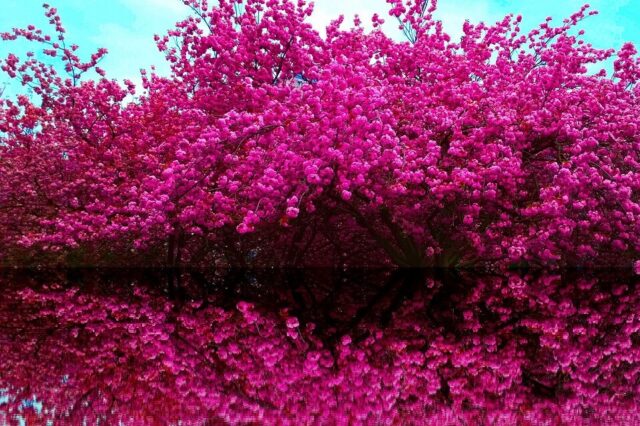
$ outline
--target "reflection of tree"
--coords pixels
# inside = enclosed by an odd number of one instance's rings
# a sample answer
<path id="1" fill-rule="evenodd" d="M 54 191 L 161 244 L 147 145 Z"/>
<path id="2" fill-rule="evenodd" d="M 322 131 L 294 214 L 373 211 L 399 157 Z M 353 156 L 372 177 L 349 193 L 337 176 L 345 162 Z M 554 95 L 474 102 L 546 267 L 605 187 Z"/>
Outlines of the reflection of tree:
<path id="1" fill-rule="evenodd" d="M 51 419 L 66 423 L 149 424 L 183 423 L 210 424 L 247 422 L 262 423 L 334 423 L 340 419 L 357 423 L 430 421 L 442 424 L 637 423 L 638 386 L 640 382 L 640 289 L 612 274 L 595 277 L 509 274 L 502 276 L 436 273 L 427 277 L 423 271 L 230 271 L 226 273 L 195 270 L 98 274 L 90 271 L 50 272 L 3 276 L 4 297 L 0 303 L 0 357 L 3 361 L 0 388 L 6 390 L 10 401 L 0 406 L 0 420 L 10 423 L 18 412 L 31 424 Z M 40 415 L 23 403 L 35 396 L 44 404 Z M 260 282 L 282 283 L 262 288 Z"/>

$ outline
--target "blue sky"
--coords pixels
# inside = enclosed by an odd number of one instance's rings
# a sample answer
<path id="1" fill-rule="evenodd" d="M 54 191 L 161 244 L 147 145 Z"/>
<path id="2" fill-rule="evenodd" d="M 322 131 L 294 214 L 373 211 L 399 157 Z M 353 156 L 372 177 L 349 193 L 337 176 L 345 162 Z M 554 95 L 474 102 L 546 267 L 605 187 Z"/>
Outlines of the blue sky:
<path id="1" fill-rule="evenodd" d="M 89 55 L 99 47 L 106 47 L 110 52 L 101 65 L 112 78 L 129 78 L 139 82 L 139 69 L 155 64 L 161 72 L 166 66 L 153 41 L 153 34 L 163 34 L 178 20 L 187 15 L 187 8 L 178 0 L 47 0 L 50 4 L 58 9 L 67 29 L 69 41 L 80 45 L 80 54 Z M 528 29 L 543 21 L 548 16 L 552 16 L 557 22 L 577 11 L 586 0 L 440 0 L 437 14 L 451 35 L 458 38 L 463 20 L 495 22 L 508 13 L 522 14 L 524 18 L 523 28 Z M 632 41 L 640 47 L 640 0 L 593 0 L 589 3 L 601 14 L 588 18 L 581 27 L 586 30 L 585 39 L 598 47 L 610 47 L 619 48 L 624 41 Z M 313 24 L 320 28 L 342 13 L 348 17 L 358 13 L 366 23 L 375 11 L 388 21 L 387 32 L 400 36 L 396 25 L 387 14 L 387 8 L 384 0 L 317 0 Z M 0 16 L 0 31 L 32 24 L 42 27 L 47 26 L 41 5 L 44 0 L 2 0 L 2 12 Z M 18 53 L 29 49 L 24 42 L 0 42 L 0 56 L 4 58 L 9 51 Z M 21 89 L 10 83 L 6 76 L 0 76 L 0 85 L 9 83 L 5 95 L 9 96 Z"/>

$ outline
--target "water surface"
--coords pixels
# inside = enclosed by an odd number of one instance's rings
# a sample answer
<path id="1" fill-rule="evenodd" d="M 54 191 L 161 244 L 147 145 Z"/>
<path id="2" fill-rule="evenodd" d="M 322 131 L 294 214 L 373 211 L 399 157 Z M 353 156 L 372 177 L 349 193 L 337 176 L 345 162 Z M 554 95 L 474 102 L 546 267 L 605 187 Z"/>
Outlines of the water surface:
<path id="1" fill-rule="evenodd" d="M 10 271 L 0 271 L 0 424 L 183 424 L 211 425 L 224 424 L 435 424 L 442 425 L 639 424 L 640 348 L 640 290 L 634 278 L 620 271 L 571 271 L 555 274 L 517 272 L 501 274 L 369 270 L 239 271 L 82 270 Z"/>

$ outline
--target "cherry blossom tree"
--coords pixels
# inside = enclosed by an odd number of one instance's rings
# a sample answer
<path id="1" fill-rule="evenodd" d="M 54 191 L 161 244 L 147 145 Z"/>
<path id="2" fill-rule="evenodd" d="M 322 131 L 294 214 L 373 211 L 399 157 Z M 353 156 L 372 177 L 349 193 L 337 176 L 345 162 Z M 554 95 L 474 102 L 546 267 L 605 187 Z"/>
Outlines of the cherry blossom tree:
<path id="1" fill-rule="evenodd" d="M 34 98 L 3 99 L 0 108 L 0 236 L 7 264 L 31 258 L 43 263 L 115 263 L 263 265 L 534 266 L 629 266 L 639 258 L 639 93 L 640 64 L 634 46 L 626 43 L 619 52 L 597 49 L 581 40 L 580 21 L 595 13 L 586 6 L 557 26 L 549 19 L 529 33 L 520 31 L 521 16 L 508 16 L 493 25 L 465 23 L 461 40 L 452 40 L 433 16 L 437 2 L 389 0 L 391 18 L 398 20 L 407 40 L 398 42 L 381 31 L 382 17 L 373 16 L 373 31 L 366 32 L 357 18 L 350 29 L 339 19 L 328 26 L 324 38 L 307 22 L 313 7 L 304 1 L 272 0 L 220 1 L 215 7 L 202 0 L 185 0 L 193 15 L 156 40 L 172 69 L 167 76 L 144 72 L 142 90 L 104 77 L 86 78 L 105 53 L 102 49 L 83 62 L 77 54 L 77 45 L 67 45 L 64 29 L 54 7 L 45 7 L 54 29 L 52 37 L 32 26 L 2 34 L 6 41 L 22 37 L 44 46 L 44 53 L 63 62 L 67 76 L 30 56 L 23 60 L 10 54 L 1 69 L 33 88 Z M 597 70 L 609 57 L 614 59 L 613 74 Z"/>

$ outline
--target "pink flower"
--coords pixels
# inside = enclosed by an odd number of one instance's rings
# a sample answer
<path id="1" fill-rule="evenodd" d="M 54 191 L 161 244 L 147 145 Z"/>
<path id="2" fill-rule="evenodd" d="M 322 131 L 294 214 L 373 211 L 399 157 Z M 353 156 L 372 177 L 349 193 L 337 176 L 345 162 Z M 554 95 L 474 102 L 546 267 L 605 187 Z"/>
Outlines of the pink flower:
<path id="1" fill-rule="evenodd" d="M 287 328 L 291 329 L 299 327 L 299 322 L 297 318 L 293 317 L 289 317 L 288 319 L 287 317 L 286 324 Z"/>
<path id="2" fill-rule="evenodd" d="M 254 305 L 250 303 L 244 301 L 241 301 L 237 304 L 237 308 L 240 312 L 245 313 L 249 312 L 252 310 L 253 310 Z"/>
<path id="3" fill-rule="evenodd" d="M 297 217 L 299 213 L 299 209 L 295 207 L 288 207 L 286 210 L 286 212 L 287 216 L 291 218 L 295 218 Z"/>

